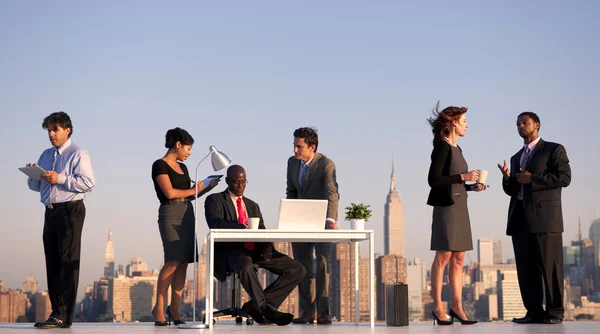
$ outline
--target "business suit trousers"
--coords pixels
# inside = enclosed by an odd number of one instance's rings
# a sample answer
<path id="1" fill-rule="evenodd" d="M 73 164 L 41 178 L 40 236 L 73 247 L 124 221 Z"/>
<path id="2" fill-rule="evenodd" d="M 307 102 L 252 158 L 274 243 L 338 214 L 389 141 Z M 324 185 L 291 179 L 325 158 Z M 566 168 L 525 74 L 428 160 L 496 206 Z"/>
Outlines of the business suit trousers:
<path id="1" fill-rule="evenodd" d="M 331 243 L 292 243 L 294 259 L 300 262 L 306 270 L 306 275 L 299 285 L 300 308 L 304 313 L 313 314 L 317 311 L 320 314 L 325 313 L 330 314 L 329 295 L 329 280 L 330 272 L 329 259 L 333 244 Z M 317 267 L 313 270 L 313 248 L 316 255 Z"/>
<path id="2" fill-rule="evenodd" d="M 52 310 L 51 315 L 69 324 L 72 323 L 75 309 L 79 277 L 81 241 L 81 237 L 86 211 L 82 200 L 58 204 L 52 209 L 46 208 L 43 235 L 43 240 L 46 264 L 46 270 L 49 298 L 51 302 Z"/>
<path id="3" fill-rule="evenodd" d="M 304 276 L 305 272 L 301 264 L 287 256 L 274 250 L 270 261 L 264 261 L 257 257 L 253 257 L 251 252 L 245 249 L 232 249 L 227 252 L 227 267 L 239 275 L 241 284 L 250 297 L 259 308 L 264 307 L 266 302 L 277 309 L 299 283 Z M 258 268 L 263 268 L 277 275 L 277 279 L 263 290 L 257 275 Z"/>
<path id="4" fill-rule="evenodd" d="M 512 236 L 519 284 L 522 298 L 524 305 L 527 310 L 527 316 L 535 319 L 552 318 L 563 319 L 564 314 L 563 295 L 563 274 L 562 233 L 529 233 L 522 219 L 523 215 L 522 205 L 516 205 L 513 217 L 516 221 L 522 222 Z M 546 311 L 542 308 L 544 297 L 546 301 Z"/>

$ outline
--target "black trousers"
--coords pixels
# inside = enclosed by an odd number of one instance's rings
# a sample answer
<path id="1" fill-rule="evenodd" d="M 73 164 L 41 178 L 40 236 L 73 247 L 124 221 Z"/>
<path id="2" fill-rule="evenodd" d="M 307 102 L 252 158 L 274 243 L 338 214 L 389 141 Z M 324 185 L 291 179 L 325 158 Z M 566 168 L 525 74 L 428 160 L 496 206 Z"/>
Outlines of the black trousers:
<path id="1" fill-rule="evenodd" d="M 329 285 L 330 273 L 329 258 L 334 244 L 330 243 L 292 243 L 294 258 L 303 265 L 307 273 L 304 279 L 300 282 L 299 291 L 300 308 L 303 313 L 313 314 L 317 311 L 319 315 L 325 313 L 330 314 L 329 295 Z M 316 255 L 317 266 L 316 267 L 316 273 L 313 267 L 313 248 Z"/>
<path id="2" fill-rule="evenodd" d="M 525 225 L 521 223 L 513 235 L 512 239 L 515 256 L 518 278 L 522 299 L 527 312 L 527 316 L 535 319 L 552 318 L 564 319 L 563 292 L 563 247 L 561 233 L 531 233 L 527 231 Z M 516 205 L 513 215 L 514 220 L 522 222 L 523 212 L 521 205 Z M 546 310 L 543 309 L 544 295 L 546 302 Z"/>
<path id="3" fill-rule="evenodd" d="M 303 278 L 306 273 L 302 265 L 293 259 L 275 250 L 272 253 L 272 257 L 269 261 L 265 261 L 257 257 L 253 257 L 251 252 L 245 249 L 234 248 L 227 252 L 227 265 L 229 269 L 235 271 L 239 276 L 241 284 L 250 297 L 259 308 L 269 304 L 277 309 Z M 263 268 L 277 275 L 277 279 L 263 290 L 257 275 L 257 271 L 256 266 Z"/>
<path id="4" fill-rule="evenodd" d="M 67 323 L 72 324 L 75 308 L 79 277 L 81 237 L 86 210 L 82 200 L 77 201 L 55 204 L 53 209 L 46 208 L 43 237 L 49 298 L 51 302 L 52 310 L 51 315 Z"/>

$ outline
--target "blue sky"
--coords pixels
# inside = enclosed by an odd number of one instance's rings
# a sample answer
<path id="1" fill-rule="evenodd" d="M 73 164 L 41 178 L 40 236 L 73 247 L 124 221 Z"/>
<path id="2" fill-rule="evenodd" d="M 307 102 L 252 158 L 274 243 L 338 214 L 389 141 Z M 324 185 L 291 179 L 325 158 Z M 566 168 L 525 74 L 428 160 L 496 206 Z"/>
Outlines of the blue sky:
<path id="1" fill-rule="evenodd" d="M 395 160 L 398 187 L 404 206 L 407 257 L 431 263 L 430 238 L 431 208 L 426 205 L 431 133 L 426 121 L 434 104 L 467 106 L 470 129 L 459 142 L 470 168 L 490 170 L 490 190 L 469 197 L 474 246 L 478 237 L 501 239 L 505 258 L 512 257 L 511 241 L 504 235 L 508 198 L 502 191 L 496 163 L 509 158 L 523 145 L 515 126 L 516 116 L 526 109 L 540 114 L 542 139 L 564 143 L 571 161 L 574 182 L 562 192 L 566 242 L 576 237 L 577 209 L 582 209 L 582 228 L 586 237 L 595 204 L 600 217 L 600 182 L 596 175 L 600 164 L 597 101 L 600 84 L 599 3 L 594 1 L 546 1 L 487 3 L 472 1 L 445 2 L 353 1 L 301 2 L 255 1 L 251 2 L 63 1 L 1 1 L 0 6 L 0 110 L 3 121 L 0 173 L 4 178 L 0 201 L 2 224 L 0 236 L 0 278 L 8 287 L 17 288 L 31 273 L 46 287 L 42 241 L 43 209 L 37 194 L 28 190 L 25 177 L 16 168 L 36 160 L 49 143 L 40 122 L 51 112 L 65 110 L 74 122 L 73 141 L 90 151 L 98 187 L 86 198 L 87 216 L 83 234 L 81 288 L 103 274 L 103 255 L 109 227 L 112 231 L 117 264 L 126 264 L 132 256 L 142 257 L 154 268 L 162 263 L 162 248 L 156 222 L 158 205 L 150 175 L 151 162 L 163 156 L 165 131 L 178 125 L 188 130 L 197 140 L 187 166 L 192 171 L 212 144 L 246 168 L 250 183 L 245 194 L 260 204 L 268 227 L 275 228 L 279 199 L 285 196 L 286 160 L 292 153 L 293 129 L 302 126 L 316 126 L 320 135 L 319 151 L 336 161 L 340 188 L 340 218 L 349 202 L 370 203 L 374 214 L 368 226 L 377 232 L 377 251 L 383 251 L 383 208 L 389 185 L 392 155 Z M 213 173 L 207 164 L 200 166 L 201 178 Z M 202 214 L 199 218 L 199 234 L 208 231 Z M 477 260 L 475 250 L 466 259 Z M 349 228 L 349 222 L 340 222 L 341 228 Z"/>

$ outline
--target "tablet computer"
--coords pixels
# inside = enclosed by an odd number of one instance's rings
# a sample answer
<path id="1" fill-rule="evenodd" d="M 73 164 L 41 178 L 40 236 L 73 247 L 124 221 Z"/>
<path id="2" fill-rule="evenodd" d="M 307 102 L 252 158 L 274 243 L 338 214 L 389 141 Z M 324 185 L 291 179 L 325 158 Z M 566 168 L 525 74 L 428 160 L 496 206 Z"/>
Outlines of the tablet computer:
<path id="1" fill-rule="evenodd" d="M 19 167 L 18 169 L 29 177 L 34 180 L 41 180 L 40 176 L 44 173 L 46 173 L 46 170 L 36 165 L 27 167 Z"/>

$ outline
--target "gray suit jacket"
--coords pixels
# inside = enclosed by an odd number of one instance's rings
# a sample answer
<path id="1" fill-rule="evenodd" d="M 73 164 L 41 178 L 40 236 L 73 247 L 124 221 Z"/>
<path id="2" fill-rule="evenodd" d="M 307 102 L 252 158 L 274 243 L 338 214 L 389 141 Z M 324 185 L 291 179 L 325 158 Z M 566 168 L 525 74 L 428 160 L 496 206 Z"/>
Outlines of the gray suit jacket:
<path id="1" fill-rule="evenodd" d="M 304 189 L 301 189 L 299 183 L 299 176 L 301 165 L 301 160 L 297 159 L 293 156 L 288 159 L 287 170 L 287 178 L 286 199 L 321 199 L 328 200 L 327 218 L 333 218 L 337 223 L 338 217 L 338 207 L 339 197 L 338 186 L 336 178 L 336 170 L 334 162 L 325 156 L 319 153 L 315 153 L 315 155 L 311 162 L 307 171 Z"/>

